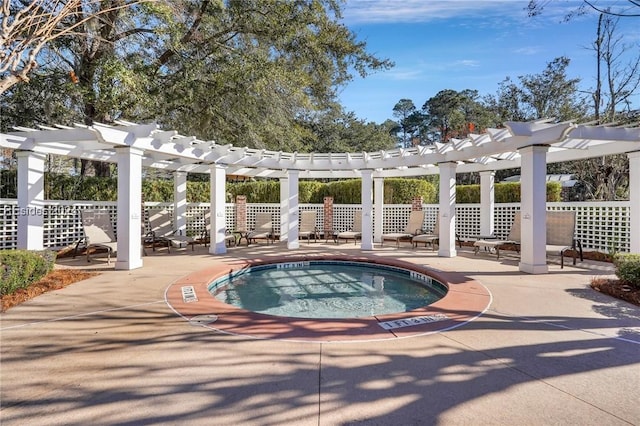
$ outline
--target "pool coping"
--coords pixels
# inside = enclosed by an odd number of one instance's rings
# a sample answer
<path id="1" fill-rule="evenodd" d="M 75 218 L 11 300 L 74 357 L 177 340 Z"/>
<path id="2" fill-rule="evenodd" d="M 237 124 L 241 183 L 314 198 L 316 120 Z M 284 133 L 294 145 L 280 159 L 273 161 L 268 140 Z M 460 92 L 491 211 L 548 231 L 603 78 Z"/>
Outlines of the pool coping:
<path id="1" fill-rule="evenodd" d="M 193 324 L 228 334 L 244 336 L 259 339 L 271 339 L 325 343 L 330 342 L 375 341 L 411 337 L 439 332 L 459 327 L 475 319 L 488 309 L 492 299 L 490 291 L 479 282 L 460 273 L 443 271 L 401 260 L 363 255 L 356 256 L 334 255 L 293 255 L 251 260 L 239 259 L 226 263 L 217 263 L 212 267 L 193 272 L 173 282 L 165 291 L 165 301 L 173 311 Z M 447 286 L 449 291 L 443 298 L 427 306 L 406 312 L 351 319 L 311 319 L 273 316 L 249 311 L 226 304 L 209 293 L 208 286 L 217 279 L 246 268 L 267 264 L 301 262 L 307 261 L 334 261 L 363 262 L 406 269 L 430 276 Z M 396 328 L 386 329 L 381 326 L 385 322 Z M 184 297 L 183 288 L 189 292 L 189 298 Z"/>

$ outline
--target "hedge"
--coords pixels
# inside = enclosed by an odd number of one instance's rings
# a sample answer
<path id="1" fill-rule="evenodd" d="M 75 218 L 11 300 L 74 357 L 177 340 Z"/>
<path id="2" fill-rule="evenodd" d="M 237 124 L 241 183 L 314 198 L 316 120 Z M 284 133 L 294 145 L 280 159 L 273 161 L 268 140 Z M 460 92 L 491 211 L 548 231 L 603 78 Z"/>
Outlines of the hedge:
<path id="1" fill-rule="evenodd" d="M 56 252 L 48 250 L 40 251 L 14 250 L 4 250 L 0 252 L 0 296 L 10 295 L 20 289 L 26 288 L 50 272 L 53 268 L 56 257 Z"/>
<path id="2" fill-rule="evenodd" d="M 507 183 L 496 183 L 494 187 L 495 203 L 513 203 L 521 201 L 520 183 L 515 183 L 509 182 Z M 480 185 L 458 185 L 456 188 L 456 203 L 462 204 L 469 203 L 480 203 Z M 562 201 L 561 196 L 562 187 L 560 182 L 553 181 L 546 184 L 546 202 L 557 202 Z"/>
<path id="3" fill-rule="evenodd" d="M 630 285 L 640 289 L 640 254 L 626 253 L 619 253 L 614 256 L 614 264 L 616 268 L 616 276 L 622 281 Z"/>
<path id="4" fill-rule="evenodd" d="M 117 178 L 80 177 L 47 173 L 45 177 L 45 198 L 53 200 L 76 200 L 113 201 L 117 199 Z M 299 184 L 299 203 L 322 203 L 325 196 L 333 196 L 335 204 L 359 204 L 361 200 L 361 179 L 350 179 L 324 183 L 316 180 L 301 180 Z M 438 203 L 437 187 L 427 180 L 419 179 L 387 178 L 384 182 L 384 204 L 408 204 L 416 196 L 422 196 L 424 204 Z M 246 195 L 249 203 L 280 203 L 280 185 L 278 180 L 261 180 L 238 183 L 228 182 L 226 186 L 226 200 L 232 203 L 237 195 Z M 142 197 L 144 201 L 155 202 L 171 202 L 173 198 L 173 180 L 157 178 L 142 180 Z M 520 202 L 520 183 L 495 183 L 495 202 L 500 203 Z M 209 181 L 187 181 L 187 202 L 209 202 Z M 458 185 L 456 189 L 456 203 L 480 203 L 480 185 Z M 547 202 L 561 201 L 561 184 L 557 182 L 546 182 Z M 6 195 L 14 195 L 5 198 L 15 198 L 15 194 L 7 192 L 8 186 L 4 188 Z"/>

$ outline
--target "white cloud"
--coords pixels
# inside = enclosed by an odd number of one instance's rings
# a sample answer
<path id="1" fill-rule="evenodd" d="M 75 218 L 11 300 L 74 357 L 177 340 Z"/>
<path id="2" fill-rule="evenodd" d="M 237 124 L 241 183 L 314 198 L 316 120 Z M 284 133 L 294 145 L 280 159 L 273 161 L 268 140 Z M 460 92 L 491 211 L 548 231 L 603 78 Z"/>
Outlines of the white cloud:
<path id="1" fill-rule="evenodd" d="M 521 47 L 514 50 L 514 53 L 522 55 L 534 55 L 544 50 L 541 47 L 537 46 L 523 46 L 525 47 Z"/>
<path id="2" fill-rule="evenodd" d="M 475 60 L 457 60 L 459 61 L 455 61 L 452 65 L 456 67 L 460 67 L 473 68 L 479 67 L 480 65 L 479 61 Z"/>
<path id="3" fill-rule="evenodd" d="M 411 22 L 427 22 L 433 20 L 460 17 L 470 17 L 482 15 L 483 19 L 490 15 L 510 15 L 514 17 L 522 17 L 526 15 L 525 8 L 529 0 L 349 0 L 345 3 L 344 14 L 345 20 L 349 23 L 388 23 Z"/>
<path id="4" fill-rule="evenodd" d="M 381 76 L 384 78 L 392 80 L 401 81 L 418 80 L 422 75 L 422 70 L 416 68 L 412 69 L 393 69 L 386 72 Z"/>

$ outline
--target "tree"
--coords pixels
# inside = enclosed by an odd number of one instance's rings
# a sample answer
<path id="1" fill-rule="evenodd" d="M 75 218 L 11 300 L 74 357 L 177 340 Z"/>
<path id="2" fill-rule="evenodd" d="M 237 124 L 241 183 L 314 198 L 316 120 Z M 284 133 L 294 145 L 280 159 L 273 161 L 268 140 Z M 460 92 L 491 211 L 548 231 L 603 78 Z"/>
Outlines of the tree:
<path id="1" fill-rule="evenodd" d="M 601 14 L 598 23 L 598 35 L 594 45 L 597 61 L 597 70 L 596 91 L 594 91 L 594 106 L 596 110 L 595 118 L 600 121 L 600 104 L 604 104 L 604 121 L 613 122 L 616 118 L 618 107 L 622 105 L 628 105 L 630 98 L 640 86 L 640 55 L 633 56 L 627 63 L 622 63 L 625 52 L 639 48 L 638 43 L 633 46 L 627 45 L 622 42 L 622 37 L 616 35 L 617 19 Z M 607 90 L 602 94 L 602 79 Z M 601 74 L 602 67 L 604 72 Z"/>
<path id="2" fill-rule="evenodd" d="M 304 144 L 304 150 L 310 152 L 351 152 L 376 151 L 386 149 L 394 148 L 394 140 L 391 134 L 389 124 L 378 124 L 371 122 L 367 123 L 363 120 L 357 118 L 353 112 L 346 113 L 339 109 L 331 109 L 324 112 L 312 114 L 300 120 L 301 127 L 305 129 L 303 140 Z"/>
<path id="3" fill-rule="evenodd" d="M 579 78 L 569 79 L 566 74 L 566 69 L 571 61 L 566 57 L 559 57 L 548 63 L 546 69 L 540 74 L 520 77 L 523 90 L 523 101 L 533 108 L 535 119 L 554 117 L 560 121 L 574 118 L 583 114 L 579 106 L 583 103 L 577 98 Z"/>
<path id="4" fill-rule="evenodd" d="M 21 0 L 15 1 L 3 0 L 2 7 L 2 30 L 0 38 L 0 74 L 0 95 L 19 82 L 28 82 L 30 73 L 37 67 L 40 53 L 48 44 L 59 38 L 71 35 L 82 30 L 82 26 L 88 22 L 106 14 L 113 13 L 129 7 L 142 1 L 117 1 L 109 2 L 108 6 L 97 9 L 98 4 L 103 2 L 96 0 Z M 71 74 L 70 78 L 75 78 L 75 74 Z"/>
<path id="5" fill-rule="evenodd" d="M 393 108 L 393 115 L 397 120 L 397 131 L 402 134 L 398 138 L 398 147 L 410 147 L 412 144 L 412 139 L 418 130 L 420 123 L 420 119 L 417 114 L 418 112 L 412 100 L 408 99 L 400 99 Z"/>
<path id="6" fill-rule="evenodd" d="M 570 3 L 571 9 L 566 14 L 564 19 L 567 21 L 576 16 L 584 15 L 590 10 L 596 11 L 600 14 L 604 14 L 612 16 L 625 17 L 640 17 L 640 2 L 637 0 L 630 0 L 615 2 L 614 3 L 602 0 L 584 0 L 576 7 L 574 7 L 574 1 L 565 0 L 565 3 Z M 526 8 L 529 16 L 533 17 L 542 14 L 546 6 L 553 2 L 558 4 L 558 0 L 530 0 Z"/>
<path id="7" fill-rule="evenodd" d="M 518 77 L 518 84 L 508 77 L 500 83 L 499 89 L 495 97 L 487 96 L 484 101 L 486 106 L 490 109 L 501 123 L 508 120 L 517 121 L 529 121 L 544 118 L 554 118 L 560 121 L 581 118 L 586 114 L 585 102 L 580 98 L 578 88 L 579 79 L 569 79 L 566 74 L 566 69 L 571 61 L 565 57 L 559 57 L 548 63 L 546 68 L 539 74 L 531 74 Z"/>
<path id="8" fill-rule="evenodd" d="M 454 90 L 448 89 L 439 92 L 433 97 L 427 100 L 423 105 L 422 109 L 429 127 L 433 130 L 435 140 L 442 142 L 448 141 L 452 138 L 461 138 L 465 137 L 470 133 L 477 132 L 491 124 L 490 116 L 484 105 L 480 102 L 477 90 L 465 90 L 458 92 Z"/>
<path id="9" fill-rule="evenodd" d="M 85 0 L 81 12 L 68 17 L 68 25 L 77 28 L 41 48 L 38 56 L 44 64 L 38 70 L 43 74 L 71 70 L 78 81 L 73 92 L 81 95 L 81 103 L 69 103 L 88 125 L 94 121 L 108 122 L 124 117 L 132 121 L 155 121 L 164 127 L 179 129 L 181 133 L 219 142 L 245 146 L 297 151 L 303 147 L 304 129 L 299 126 L 298 118 L 312 111 L 322 111 L 335 107 L 336 89 L 350 80 L 352 69 L 364 76 L 371 70 L 389 68 L 393 63 L 367 54 L 365 43 L 361 42 L 339 21 L 340 13 L 339 3 L 332 0 L 304 0 L 293 2 L 183 0 L 142 3 L 134 7 L 114 9 L 107 6 L 125 2 L 116 0 L 112 2 Z M 96 174 L 108 174 L 108 168 L 99 168 Z"/>

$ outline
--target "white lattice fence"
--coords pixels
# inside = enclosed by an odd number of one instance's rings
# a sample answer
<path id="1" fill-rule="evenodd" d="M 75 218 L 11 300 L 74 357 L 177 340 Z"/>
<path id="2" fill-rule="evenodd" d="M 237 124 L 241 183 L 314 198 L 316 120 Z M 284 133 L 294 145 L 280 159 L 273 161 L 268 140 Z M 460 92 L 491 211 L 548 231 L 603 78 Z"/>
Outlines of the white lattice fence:
<path id="1" fill-rule="evenodd" d="M 628 202 L 585 202 L 581 203 L 547 203 L 547 210 L 575 210 L 577 214 L 577 235 L 586 249 L 607 252 L 615 251 L 626 252 L 630 251 L 630 210 Z M 83 236 L 80 217 L 80 209 L 105 209 L 109 211 L 115 230 L 117 212 L 116 202 L 64 201 L 48 201 L 38 214 L 43 214 L 44 228 L 44 246 L 48 248 L 58 248 L 72 245 Z M 0 200 L 0 249 L 15 249 L 17 245 L 17 225 L 19 212 L 16 200 Z M 480 204 L 458 204 L 456 208 L 456 231 L 461 238 L 472 238 L 480 234 Z M 384 205 L 383 232 L 392 232 L 404 229 L 411 210 L 411 205 Z M 496 204 L 495 209 L 494 230 L 497 237 L 506 237 L 510 230 L 514 215 L 521 208 L 517 202 L 507 204 Z M 209 203 L 190 203 L 187 207 L 187 235 L 197 235 L 205 228 L 204 215 L 209 209 Z M 336 232 L 352 228 L 354 214 L 361 212 L 361 205 L 334 205 L 333 227 Z M 250 228 L 254 226 L 256 213 L 261 212 L 273 213 L 276 232 L 280 232 L 280 204 L 247 204 L 247 224 Z M 425 212 L 424 229 L 430 230 L 434 228 L 438 212 L 438 204 L 426 204 L 422 206 Z M 315 210 L 317 214 L 317 227 L 322 230 L 324 221 L 324 213 L 322 204 L 300 204 L 300 210 Z M 235 230 L 235 204 L 226 204 L 226 229 Z M 162 209 L 173 210 L 173 203 L 150 203 L 145 203 L 145 214 L 151 209 Z"/>

